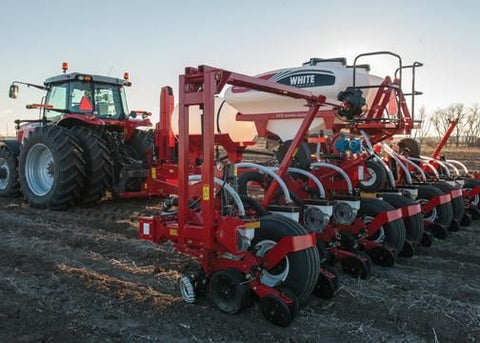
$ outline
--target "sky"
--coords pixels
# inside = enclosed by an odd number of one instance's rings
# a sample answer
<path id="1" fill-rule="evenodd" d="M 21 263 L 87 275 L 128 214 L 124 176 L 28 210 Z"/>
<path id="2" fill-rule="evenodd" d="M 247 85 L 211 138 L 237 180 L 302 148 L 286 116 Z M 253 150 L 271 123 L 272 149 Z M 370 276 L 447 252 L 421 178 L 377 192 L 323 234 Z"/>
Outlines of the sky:
<path id="1" fill-rule="evenodd" d="M 177 95 L 178 77 L 186 66 L 211 65 L 251 75 L 286 67 L 298 66 L 312 57 L 346 57 L 351 64 L 355 56 L 364 52 L 387 50 L 400 54 L 405 65 L 419 60 L 424 66 L 417 74 L 417 89 L 425 93 L 418 98 L 416 107 L 425 106 L 428 113 L 456 102 L 469 106 L 480 101 L 479 89 L 480 65 L 480 1 L 426 1 L 320 1 L 247 0 L 239 1 L 188 1 L 106 0 L 60 1 L 0 0 L 0 133 L 14 133 L 13 119 L 37 118 L 37 111 L 24 109 L 26 104 L 39 102 L 43 92 L 30 88 L 21 88 L 19 98 L 15 100 L 8 98 L 8 86 L 15 80 L 41 84 L 47 78 L 61 73 L 61 62 L 68 61 L 71 71 L 120 77 L 128 70 L 133 85 L 127 92 L 130 109 L 147 110 L 158 113 L 160 88 L 165 85 L 171 85 Z M 395 61 L 389 58 L 364 60 L 372 65 L 372 74 L 383 76 L 394 73 Z"/>

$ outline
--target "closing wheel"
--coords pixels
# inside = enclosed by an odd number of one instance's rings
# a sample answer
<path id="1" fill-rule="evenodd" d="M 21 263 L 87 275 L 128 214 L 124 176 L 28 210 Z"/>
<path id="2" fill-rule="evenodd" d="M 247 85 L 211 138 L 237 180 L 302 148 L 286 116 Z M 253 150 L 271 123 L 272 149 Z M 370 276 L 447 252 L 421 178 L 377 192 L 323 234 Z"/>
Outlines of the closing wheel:
<path id="1" fill-rule="evenodd" d="M 272 295 L 268 295 L 268 296 L 261 298 L 259 302 L 259 308 L 263 316 L 268 320 L 274 324 L 282 327 L 286 327 L 290 324 L 294 317 L 288 305 L 280 298 L 276 296 Z"/>
<path id="2" fill-rule="evenodd" d="M 412 241 L 408 240 L 406 240 L 404 246 L 402 250 L 399 254 L 399 256 L 407 258 L 410 258 L 414 256 L 415 250 L 415 245 Z"/>
<path id="3" fill-rule="evenodd" d="M 472 223 L 472 217 L 468 211 L 466 210 L 463 217 L 462 218 L 460 224 L 467 227 L 471 225 Z"/>
<path id="4" fill-rule="evenodd" d="M 318 280 L 314 289 L 313 294 L 318 297 L 324 299 L 331 299 L 334 295 L 339 286 L 339 279 L 338 275 L 336 271 L 333 267 L 327 265 L 323 265 L 321 269 Z"/>
<path id="5" fill-rule="evenodd" d="M 15 196 L 19 194 L 19 188 L 17 168 L 17 159 L 18 153 L 9 148 L 5 145 L 1 145 L 2 142 L 0 140 L 0 197 L 10 197 Z"/>
<path id="6" fill-rule="evenodd" d="M 356 256 L 350 256 L 346 257 L 341 260 L 342 269 L 344 273 L 355 278 L 366 279 L 370 276 L 371 272 L 371 261 L 369 256 L 363 253 L 359 252 Z"/>
<path id="7" fill-rule="evenodd" d="M 81 196 L 83 188 L 85 173 L 85 162 L 82 157 L 83 151 L 75 137 L 65 128 L 58 126 L 46 126 L 38 128 L 25 139 L 19 157 L 19 178 L 23 195 L 32 207 L 56 210 L 64 210 L 73 205 Z"/>
<path id="8" fill-rule="evenodd" d="M 420 242 L 421 245 L 427 247 L 431 247 L 433 243 L 433 235 L 428 231 L 424 231 L 422 239 Z"/>
<path id="9" fill-rule="evenodd" d="M 454 232 L 458 232 L 460 229 L 460 225 L 459 221 L 456 220 L 458 219 L 453 219 L 449 227 L 448 228 L 449 231 Z"/>
<path id="10" fill-rule="evenodd" d="M 221 311 L 226 313 L 235 314 L 239 312 L 249 304 L 250 288 L 245 282 L 244 276 L 236 269 L 226 269 L 215 272 L 212 276 L 209 283 L 209 296 L 212 301 Z"/>
<path id="11" fill-rule="evenodd" d="M 300 309 L 300 307 L 297 296 L 296 295 L 293 291 L 287 288 L 283 287 L 279 289 L 280 294 L 285 297 L 288 297 L 291 302 L 291 303 L 286 306 L 288 306 L 293 317 L 295 317 Z"/>
<path id="12" fill-rule="evenodd" d="M 429 229 L 432 233 L 434 237 L 441 240 L 445 240 L 447 237 L 448 230 L 447 229 L 445 226 L 438 224 L 434 223 L 428 226 Z"/>
<path id="13" fill-rule="evenodd" d="M 304 304 L 314 289 L 318 276 L 320 268 L 320 258 L 316 245 L 306 249 L 290 253 L 275 266 L 269 270 L 265 269 L 261 271 L 260 282 L 270 287 L 284 287 L 293 291 L 298 298 L 300 305 Z M 252 247 L 253 251 L 257 256 L 262 257 L 282 239 L 287 236 L 300 236 L 309 234 L 305 229 L 296 222 L 281 215 L 270 215 L 260 218 L 260 228 L 256 230 L 255 237 L 252 243 Z"/>
<path id="14" fill-rule="evenodd" d="M 405 226 L 402 220 L 395 220 L 380 227 L 377 232 L 368 237 L 368 239 L 381 244 L 389 244 L 394 247 L 397 252 L 401 251 L 406 239 L 406 231 Z M 378 215 L 387 211 L 391 211 L 395 209 L 393 206 L 382 200 L 376 199 L 362 199 L 360 208 L 358 215 L 365 223 L 369 223 Z"/>
<path id="15" fill-rule="evenodd" d="M 467 211 L 471 216 L 473 221 L 474 220 L 480 220 L 480 210 L 476 207 L 471 207 L 467 209 Z"/>
<path id="16" fill-rule="evenodd" d="M 369 160 L 365 162 L 366 169 L 365 174 L 365 180 L 360 182 L 359 186 L 362 191 L 369 192 L 375 192 L 379 190 L 384 188 L 387 180 L 387 176 L 386 171 L 383 166 L 379 163 L 373 160 Z"/>
<path id="17" fill-rule="evenodd" d="M 378 246 L 371 249 L 365 250 L 365 253 L 369 256 L 373 263 L 385 267 L 393 267 L 396 260 L 397 252 L 395 248 L 386 242 L 384 245 Z"/>

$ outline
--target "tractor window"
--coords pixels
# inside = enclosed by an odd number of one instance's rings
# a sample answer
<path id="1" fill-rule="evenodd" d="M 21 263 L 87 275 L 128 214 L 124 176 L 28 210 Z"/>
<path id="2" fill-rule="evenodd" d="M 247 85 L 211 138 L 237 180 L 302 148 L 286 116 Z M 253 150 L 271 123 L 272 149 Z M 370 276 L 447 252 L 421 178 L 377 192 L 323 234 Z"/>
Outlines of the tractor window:
<path id="1" fill-rule="evenodd" d="M 56 85 L 52 87 L 49 91 L 47 95 L 46 104 L 48 105 L 52 105 L 54 109 L 66 110 L 67 106 L 67 83 L 62 85 Z M 46 110 L 45 112 L 47 119 L 51 120 L 58 116 L 62 113 L 57 111 L 52 111 Z"/>
<path id="2" fill-rule="evenodd" d="M 123 102 L 120 87 L 115 86 L 106 84 L 95 84 L 95 111 L 99 118 L 110 119 L 119 119 L 123 117 Z"/>
<path id="3" fill-rule="evenodd" d="M 70 95 L 69 110 L 73 112 L 82 113 L 92 113 L 94 109 L 92 99 L 91 92 L 92 94 L 91 84 L 86 82 L 71 82 Z"/>

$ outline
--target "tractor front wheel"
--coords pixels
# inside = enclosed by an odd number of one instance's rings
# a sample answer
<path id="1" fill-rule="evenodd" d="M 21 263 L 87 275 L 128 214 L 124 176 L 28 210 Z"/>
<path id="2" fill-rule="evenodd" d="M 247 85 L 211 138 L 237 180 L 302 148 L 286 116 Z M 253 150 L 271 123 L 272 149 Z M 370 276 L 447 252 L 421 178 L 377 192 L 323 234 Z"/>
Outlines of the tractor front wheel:
<path id="1" fill-rule="evenodd" d="M 0 197 L 11 197 L 15 196 L 19 194 L 19 189 L 17 169 L 17 157 L 6 145 L 1 145 L 0 148 Z"/>

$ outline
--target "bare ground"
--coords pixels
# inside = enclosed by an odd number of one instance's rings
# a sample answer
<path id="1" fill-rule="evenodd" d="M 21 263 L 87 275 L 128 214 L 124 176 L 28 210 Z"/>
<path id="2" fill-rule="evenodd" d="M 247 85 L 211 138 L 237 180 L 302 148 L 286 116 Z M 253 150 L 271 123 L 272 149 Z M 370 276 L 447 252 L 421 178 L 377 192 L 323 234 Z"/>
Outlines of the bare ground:
<path id="1" fill-rule="evenodd" d="M 175 292 L 175 280 L 185 271 L 196 267 L 194 262 L 178 254 L 170 246 L 157 246 L 137 239 L 137 217 L 154 213 L 159 207 L 159 200 L 109 200 L 92 209 L 77 209 L 67 212 L 51 212 L 31 209 L 20 200 L 0 199 L 0 338 L 0 342 L 68 342 L 72 341 L 93 342 L 125 341 L 130 342 L 253 342 L 257 341 L 268 342 L 411 342 L 415 341 L 436 342 L 480 342 L 480 225 L 464 228 L 444 241 L 436 241 L 432 248 L 420 248 L 414 258 L 401 260 L 391 269 L 374 267 L 373 276 L 367 281 L 356 280 L 342 275 L 341 287 L 333 300 L 326 301 L 313 298 L 288 329 L 278 328 L 265 321 L 255 306 L 235 316 L 223 314 L 204 301 L 195 305 L 185 305 Z"/>

